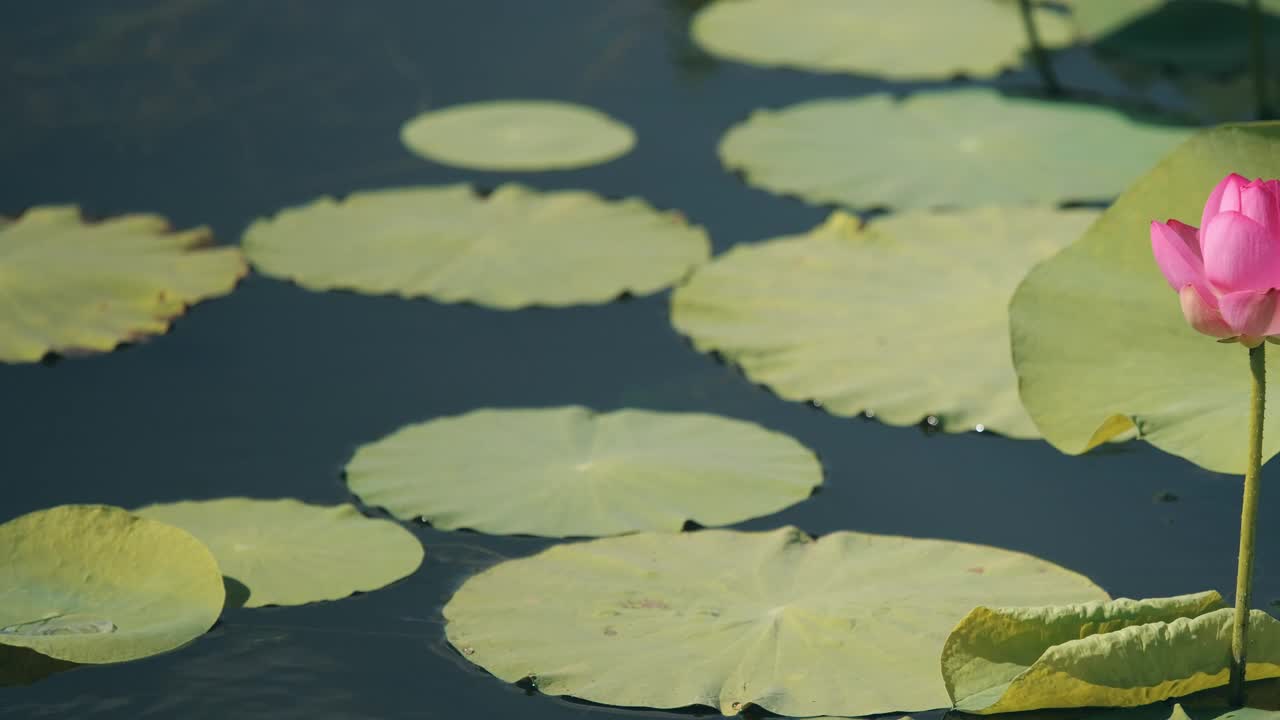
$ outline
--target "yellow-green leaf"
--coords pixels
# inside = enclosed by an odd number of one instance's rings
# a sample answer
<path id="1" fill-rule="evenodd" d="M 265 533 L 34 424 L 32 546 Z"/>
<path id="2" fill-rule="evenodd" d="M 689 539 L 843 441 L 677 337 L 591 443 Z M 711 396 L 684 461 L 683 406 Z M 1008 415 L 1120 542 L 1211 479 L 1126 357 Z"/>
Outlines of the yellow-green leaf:
<path id="1" fill-rule="evenodd" d="M 1136 707 L 1225 685 L 1228 675 L 1233 609 L 1225 607 L 1216 591 L 1169 598 L 1099 602 L 1051 607 L 977 607 L 959 623 L 946 641 L 942 654 L 942 672 L 956 708 L 965 712 L 987 714 L 1050 708 L 1105 707 Z M 1280 622 L 1256 609 L 1251 613 L 1247 676 L 1254 680 L 1280 676 Z"/>
<path id="2" fill-rule="evenodd" d="M 549 536 L 595 536 L 647 530 L 679 531 L 688 520 L 705 525 L 730 524 L 783 509 L 810 496 L 822 480 L 822 468 L 813 453 L 792 438 L 743 421 L 697 413 L 670 413 L 633 409 L 597 414 L 581 406 L 531 409 L 487 409 L 412 425 L 359 449 L 346 468 L 348 487 L 367 504 L 384 507 L 401 519 L 423 519 L 442 529 L 468 528 L 484 532 Z"/>
<path id="3" fill-rule="evenodd" d="M 172 233 L 166 220 L 154 215 L 127 215 L 95 223 L 85 223 L 74 206 L 35 207 L 11 222 L 0 217 L 0 362 L 34 362 L 51 352 L 107 351 L 123 343 L 166 332 L 171 320 L 197 301 L 226 294 L 248 270 L 238 248 L 206 248 L 212 237 L 207 227 Z"/>
<path id="4" fill-rule="evenodd" d="M 1173 218 L 1198 225 L 1207 195 L 1224 176 L 1233 171 L 1251 177 L 1280 178 L 1280 122 L 1225 126 L 1203 131 L 1181 145 L 1128 189 L 1079 240 L 1032 270 L 1016 291 L 1009 309 L 1012 352 L 1023 403 L 1046 439 L 1064 452 L 1080 453 L 1136 426 L 1142 439 L 1217 472 L 1242 473 L 1245 466 L 1250 385 L 1247 353 L 1238 345 L 1222 345 L 1190 328 L 1181 313 L 1177 294 L 1168 287 L 1152 256 L 1148 223 Z M 1280 432 L 1264 433 L 1264 459 L 1280 451 Z M 1270 376 L 1280 372 L 1280 352 L 1271 352 L 1267 363 Z M 1280 383 L 1270 385 L 1268 406 L 1280 406 Z"/>
<path id="5" fill-rule="evenodd" d="M 702 48 L 714 55 L 764 66 L 786 66 L 806 70 L 868 74 L 906 80 L 943 78 L 958 74 L 989 75 L 1020 62 L 1026 45 L 1026 34 L 1017 7 L 989 0 L 719 0 L 703 8 L 692 22 L 691 35 Z M 1043 45 L 1060 46 L 1071 43 L 1071 25 L 1060 14 L 1036 9 L 1035 17 Z"/>
<path id="6" fill-rule="evenodd" d="M 529 100 L 504 100 L 472 103 L 426 112 L 408 121 L 401 130 L 401 139 L 410 150 L 426 158 L 446 164 L 481 170 L 536 171 L 579 168 L 609 161 L 628 152 L 636 142 L 631 128 L 594 109 L 561 102 Z"/>
<path id="7" fill-rule="evenodd" d="M 815 400 L 832 413 L 846 416 L 868 411 L 889 424 L 908 425 L 933 415 L 946 431 L 990 430 L 1021 439 L 1039 436 L 1022 406 L 1008 352 L 1007 304 L 1015 287 L 1030 267 L 1072 241 L 1097 217 L 1095 211 L 990 207 L 949 213 L 907 212 L 876 221 L 861 229 L 856 218 L 840 211 L 806 234 L 738 246 L 700 269 L 672 295 L 672 323 L 703 352 L 715 351 L 742 367 L 747 376 L 791 400 Z"/>
<path id="8" fill-rule="evenodd" d="M 1079 103 L 1008 97 L 986 87 L 914 94 L 903 100 L 884 95 L 812 100 L 778 110 L 757 110 L 748 120 L 730 129 L 721 140 L 718 152 L 726 168 L 744 173 L 747 183 L 775 193 L 796 195 L 808 202 L 862 208 L 883 206 L 897 208 L 963 207 L 996 203 L 1022 204 L 1105 199 L 1116 194 L 1188 134 L 1183 128 L 1141 121 L 1114 109 Z"/>
<path id="9" fill-rule="evenodd" d="M 540 691 L 614 705 L 665 708 L 707 704 L 730 716 L 753 704 L 783 716 L 856 715 L 940 708 L 950 704 L 937 662 L 947 633 L 970 608 L 996 600 L 1041 604 L 1106 599 L 1106 594 L 1084 577 L 1037 558 L 1000 549 L 948 541 L 841 532 L 814 540 L 792 527 L 761 533 L 709 530 L 692 533 L 640 534 L 555 546 L 535 556 L 502 563 L 468 579 L 444 608 L 447 638 L 464 657 L 510 683 L 529 678 Z"/>
<path id="10" fill-rule="evenodd" d="M 24 515 L 0 525 L 0 669 L 7 673 L 8 648 L 25 648 L 51 658 L 85 664 L 114 663 L 145 657 L 177 648 L 208 631 L 223 608 L 224 586 L 218 564 L 207 547 L 186 531 L 161 522 L 139 517 L 120 508 L 96 505 L 67 505 Z"/>
<path id="11" fill-rule="evenodd" d="M 137 514 L 180 526 L 208 544 L 227 577 L 241 583 L 249 592 L 243 606 L 293 605 L 345 597 L 353 593 L 378 589 L 415 572 L 424 557 L 423 547 L 413 534 L 394 522 L 365 517 L 353 505 L 317 506 L 291 499 L 265 500 L 242 498 L 223 499 L 151 505 L 137 510 Z"/>
<path id="12" fill-rule="evenodd" d="M 256 269 L 267 275 L 290 279 L 312 290 L 345 289 L 374 294 L 428 297 L 444 302 L 468 301 L 503 309 L 608 302 L 627 292 L 639 295 L 653 293 L 678 280 L 709 256 L 709 241 L 703 229 L 689 225 L 679 213 L 660 212 L 636 198 L 611 202 L 586 191 L 541 192 L 516 185 L 503 185 L 485 198 L 466 185 L 396 188 L 355 193 L 340 201 L 326 197 L 254 222 L 245 233 L 243 244 Z"/>

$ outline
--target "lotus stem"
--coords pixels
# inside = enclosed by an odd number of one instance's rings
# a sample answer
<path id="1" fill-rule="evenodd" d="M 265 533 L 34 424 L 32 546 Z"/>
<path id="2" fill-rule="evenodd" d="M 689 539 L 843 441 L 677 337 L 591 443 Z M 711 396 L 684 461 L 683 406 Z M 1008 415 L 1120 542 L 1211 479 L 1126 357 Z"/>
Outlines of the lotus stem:
<path id="1" fill-rule="evenodd" d="M 1251 66 L 1253 79 L 1255 99 L 1255 107 L 1258 119 L 1265 120 L 1272 119 L 1273 113 L 1269 102 L 1267 89 L 1268 81 L 1266 68 L 1267 62 L 1266 51 L 1264 39 L 1264 14 L 1260 4 L 1260 0 L 1249 0 L 1250 25 Z"/>
<path id="2" fill-rule="evenodd" d="M 1045 49 L 1041 42 L 1035 22 L 1031 0 L 1018 0 L 1025 30 L 1033 59 L 1040 75 L 1046 93 L 1051 96 L 1061 96 L 1062 91 L 1052 67 L 1051 62 Z M 1251 0 L 1256 4 L 1259 0 Z"/>
<path id="3" fill-rule="evenodd" d="M 1232 640 L 1232 656 L 1229 683 L 1230 701 L 1238 707 L 1244 704 L 1247 657 L 1248 629 L 1255 543 L 1255 526 L 1260 490 L 1260 474 L 1266 390 L 1265 365 L 1265 342 L 1249 350 L 1252 385 L 1248 458 L 1244 480 L 1238 567 Z"/>

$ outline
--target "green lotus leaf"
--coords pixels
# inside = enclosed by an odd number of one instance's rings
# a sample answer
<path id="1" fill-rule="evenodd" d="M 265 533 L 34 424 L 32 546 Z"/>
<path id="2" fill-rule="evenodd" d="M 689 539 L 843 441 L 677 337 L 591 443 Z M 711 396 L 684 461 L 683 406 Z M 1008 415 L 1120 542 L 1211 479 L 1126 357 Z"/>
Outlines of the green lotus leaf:
<path id="1" fill-rule="evenodd" d="M 736 247 L 700 269 L 672 297 L 672 323 L 703 352 L 715 351 L 742 367 L 747 376 L 791 400 L 815 400 L 832 413 L 848 416 L 868 411 L 891 425 L 910 425 L 932 415 L 945 431 L 991 430 L 1022 439 L 1039 435 L 1022 407 L 1008 353 L 1007 301 L 1028 268 L 1077 238 L 1097 216 L 1096 211 L 1037 208 L 985 208 L 952 213 L 907 212 L 876 221 L 862 229 L 854 217 L 839 211 L 809 233 Z"/>
<path id="2" fill-rule="evenodd" d="M 1093 707 L 1136 707 L 1225 685 L 1228 679 L 1233 609 L 1225 607 L 1216 591 L 1192 595 L 1146 600 L 1121 600 L 1052 607 L 976 608 L 954 628 L 942 651 L 942 672 L 957 710 L 981 714 L 1052 708 Z M 1247 675 L 1251 680 L 1280 677 L 1280 622 L 1256 609 L 1250 617 Z"/>
<path id="3" fill-rule="evenodd" d="M 746 422 L 710 415 L 629 409 L 600 414 L 575 406 L 543 409 L 487 409 L 408 426 L 381 440 L 359 448 L 345 470 L 349 487 L 365 504 L 384 507 L 399 519 L 423 519 L 444 530 L 466 528 L 495 534 L 525 534 L 554 537 L 611 535 L 642 530 L 679 531 L 688 520 L 707 526 L 729 524 L 777 511 L 807 498 L 822 481 L 822 468 L 813 453 L 788 436 Z"/>
<path id="4" fill-rule="evenodd" d="M 316 506 L 291 499 L 261 500 L 242 497 L 151 505 L 137 510 L 137 514 L 182 527 L 209 545 L 227 577 L 247 587 L 248 595 L 242 606 L 293 605 L 343 598 L 354 593 L 376 590 L 413 573 L 421 563 L 425 552 L 414 535 L 394 522 L 364 517 L 352 505 Z"/>
<path id="5" fill-rule="evenodd" d="M 895 0 L 889 3 L 872 0 L 720 0 L 704 7 L 692 21 L 692 37 L 707 52 L 721 57 L 764 66 L 783 66 L 815 71 L 861 73 L 903 80 L 946 78 L 957 74 L 992 75 L 1004 68 L 1019 64 L 1026 45 L 1026 34 L 1017 8 L 989 0 Z M 1042 44 L 1053 46 L 1070 45 L 1073 28 L 1059 13 L 1036 10 L 1036 21 Z"/>
<path id="6" fill-rule="evenodd" d="M 1014 294 L 1010 307 L 1012 352 L 1023 402 L 1045 438 L 1065 453 L 1082 453 L 1117 434 L 1137 427 L 1140 436 L 1160 448 L 1217 472 L 1242 473 L 1245 467 L 1250 381 L 1247 353 L 1238 345 L 1221 345 L 1191 329 L 1183 318 L 1178 300 L 1153 261 L 1148 223 L 1174 218 L 1198 225 L 1205 200 L 1215 184 L 1231 171 L 1252 177 L 1280 177 L 1280 123 L 1221 126 L 1201 132 L 1176 149 L 1123 194 L 1079 240 L 1032 270 Z M 1269 458 L 1280 449 L 1280 433 L 1265 433 L 1264 456 Z M 1280 369 L 1280 353 L 1269 353 L 1268 372 L 1273 378 Z M 1280 402 L 1280 390 L 1272 383 L 1267 396 L 1273 408 Z"/>
<path id="7" fill-rule="evenodd" d="M 1094 47 L 1099 53 L 1128 61 L 1181 71 L 1196 71 L 1218 75 L 1245 70 L 1249 65 L 1249 37 L 1252 22 L 1247 0 L 1179 0 L 1172 2 L 1161 0 L 1068 0 L 1073 19 L 1081 34 L 1093 41 Z M 1261 0 L 1264 13 L 1261 26 L 1265 46 L 1274 49 L 1280 45 L 1280 0 Z"/>
<path id="8" fill-rule="evenodd" d="M 1056 203 L 1066 201 L 1111 198 L 1187 135 L 1184 129 L 1141 122 L 1113 109 L 1061 101 L 1050 102 L 1004 96 L 991 89 L 967 89 L 915 94 L 902 101 L 883 95 L 809 101 L 776 111 L 758 109 L 747 121 L 730 129 L 720 142 L 719 153 L 725 167 L 744 173 L 747 183 L 772 192 L 795 195 L 808 202 L 860 208 L 887 206 L 901 209 L 992 204 Z"/>
<path id="9" fill-rule="evenodd" d="M 421 114 L 407 122 L 401 129 L 401 141 L 414 153 L 440 163 L 479 170 L 536 171 L 578 168 L 606 162 L 626 154 L 635 145 L 635 135 L 629 127 L 596 110 L 568 103 L 548 101 L 488 101 L 449 107 Z"/>
<path id="10" fill-rule="evenodd" d="M 23 652 L 33 651 L 49 658 L 81 664 L 117 663 L 174 650 L 206 632 L 220 616 L 224 598 L 222 575 L 210 550 L 186 531 L 109 506 L 69 505 L 29 513 L 0 525 L 0 665 L 0 676 L 19 671 Z"/>
<path id="11" fill-rule="evenodd" d="M 195 302 L 228 293 L 248 270 L 239 250 L 232 248 L 206 248 L 212 237 L 207 227 L 172 233 L 166 220 L 156 215 L 126 215 L 95 223 L 85 223 L 74 205 L 34 207 L 12 221 L 0 218 L 0 362 L 35 362 L 49 353 L 108 351 L 120 344 L 167 331 L 171 320 Z"/>
<path id="12" fill-rule="evenodd" d="M 941 708 L 950 704 L 937 661 L 948 632 L 971 608 L 996 600 L 1030 605 L 1101 600 L 1108 596 L 1085 577 L 1034 557 L 995 548 L 948 541 L 841 532 L 813 540 L 794 527 L 759 533 L 716 530 L 670 534 L 640 534 L 554 546 L 534 556 L 501 563 L 467 580 L 444 608 L 448 641 L 465 657 L 508 683 L 529 679 L 541 692 L 613 705 L 667 708 L 706 704 L 730 716 L 752 704 L 788 716 L 857 715 Z"/>
<path id="13" fill-rule="evenodd" d="M 283 210 L 273 218 L 256 220 L 245 232 L 244 247 L 255 267 L 264 274 L 287 279 L 313 290 L 347 289 L 367 293 L 432 298 L 446 303 L 467 301 L 502 309 L 609 302 L 625 292 L 641 295 L 655 292 L 678 280 L 709 256 L 709 241 L 703 229 L 688 224 L 678 212 L 658 212 L 638 198 L 610 202 L 586 191 L 539 192 L 516 185 L 505 185 L 483 198 L 466 185 L 383 189 L 356 193 L 341 201 L 325 196 L 305 206 Z"/>

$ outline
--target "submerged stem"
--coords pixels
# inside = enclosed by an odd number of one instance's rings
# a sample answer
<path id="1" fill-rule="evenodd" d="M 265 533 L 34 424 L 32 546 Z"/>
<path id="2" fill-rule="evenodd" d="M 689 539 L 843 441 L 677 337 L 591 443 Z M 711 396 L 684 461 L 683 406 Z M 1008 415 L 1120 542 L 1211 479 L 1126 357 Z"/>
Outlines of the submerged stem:
<path id="1" fill-rule="evenodd" d="M 1231 702 L 1238 706 L 1244 705 L 1244 688 L 1247 660 L 1248 631 L 1255 539 L 1255 523 L 1259 499 L 1261 458 L 1265 405 L 1265 342 L 1249 350 L 1252 385 L 1248 458 L 1244 482 L 1234 620 L 1232 636 L 1232 658 L 1229 689 Z"/>
<path id="2" fill-rule="evenodd" d="M 1250 17 L 1249 21 L 1250 25 L 1251 67 L 1252 71 L 1257 119 L 1262 120 L 1272 119 L 1273 113 L 1269 102 L 1267 89 L 1268 83 L 1266 68 L 1267 60 L 1264 39 L 1263 26 L 1265 17 L 1260 4 L 1260 0 L 1249 0 Z"/>
<path id="3" fill-rule="evenodd" d="M 1031 0 L 1019 0 L 1022 18 L 1032 56 L 1047 94 L 1051 96 L 1058 96 L 1062 92 L 1046 50 L 1041 42 L 1035 22 Z"/>

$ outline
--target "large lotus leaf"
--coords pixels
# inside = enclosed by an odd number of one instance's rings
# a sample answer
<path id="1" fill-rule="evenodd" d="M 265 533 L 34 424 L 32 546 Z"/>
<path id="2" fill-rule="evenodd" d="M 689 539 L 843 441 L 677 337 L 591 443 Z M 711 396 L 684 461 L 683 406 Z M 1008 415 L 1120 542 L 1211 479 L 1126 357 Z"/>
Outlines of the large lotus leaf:
<path id="1" fill-rule="evenodd" d="M 1123 113 L 1104 107 L 1059 101 L 1051 102 L 1004 96 L 991 89 L 970 89 L 915 94 L 902 101 L 887 95 L 808 101 L 777 111 L 757 110 L 747 121 L 730 129 L 720 142 L 719 154 L 726 167 L 743 172 L 748 183 L 773 192 L 796 195 L 809 202 L 838 204 L 858 208 L 884 206 L 903 208 L 1056 202 L 1108 198 L 1116 194 L 1188 134 L 1183 129 L 1138 121 Z"/>
<path id="2" fill-rule="evenodd" d="M 489 101 L 450 107 L 421 114 L 407 122 L 401 129 L 401 139 L 410 150 L 426 158 L 450 165 L 483 170 L 538 171 L 584 167 L 612 160 L 628 152 L 635 144 L 635 135 L 630 128 L 593 109 L 567 103 L 548 101 Z"/>
<path id="3" fill-rule="evenodd" d="M 207 547 L 184 530 L 109 506 L 69 505 L 30 513 L 0 525 L 0 670 L 7 674 L 10 649 L 23 648 L 51 658 L 85 664 L 123 662 L 172 650 L 205 633 L 217 619 L 223 607 L 224 587 L 219 566 Z"/>
<path id="4" fill-rule="evenodd" d="M 1266 177 L 1280 177 L 1280 123 L 1221 126 L 1199 133 L 1177 149 L 1123 194 L 1077 242 L 1032 270 L 1016 292 L 1010 307 L 1012 350 L 1023 402 L 1045 438 L 1066 453 L 1081 453 L 1136 425 L 1141 438 L 1214 471 L 1241 473 L 1245 466 L 1250 385 L 1247 353 L 1238 345 L 1222 345 L 1188 327 L 1175 295 L 1153 261 L 1148 228 L 1150 221 L 1176 218 L 1197 225 L 1208 193 L 1229 172 Z M 1280 450 L 1280 432 L 1263 433 L 1266 458 Z M 1272 352 L 1267 365 L 1273 377 L 1280 369 L 1280 353 Z M 1274 382 L 1268 394 L 1271 407 L 1280 406 L 1280 391 Z"/>
<path id="5" fill-rule="evenodd" d="M 1250 62 L 1249 36 L 1252 22 L 1247 0 L 1067 0 L 1074 20 L 1081 33 L 1092 40 L 1096 49 L 1106 55 L 1163 68 L 1219 74 L 1245 70 Z M 1280 40 L 1280 0 L 1262 0 L 1263 14 L 1261 26 L 1265 45 L 1274 55 Z"/>
<path id="6" fill-rule="evenodd" d="M 167 331 L 171 320 L 182 313 L 189 304 L 228 293 L 248 270 L 238 248 L 205 249 L 211 237 L 207 227 L 172 233 L 166 220 L 154 215 L 127 215 L 96 223 L 85 223 L 75 206 L 48 206 L 30 209 L 15 220 L 0 219 L 0 362 L 34 362 L 51 352 L 109 351 L 120 344 Z"/>
<path id="7" fill-rule="evenodd" d="M 948 632 L 971 608 L 996 601 L 1031 605 L 1102 600 L 1108 596 L 1084 577 L 1034 557 L 995 548 L 948 541 L 840 532 L 814 540 L 792 527 L 760 533 L 713 530 L 674 534 L 641 534 L 556 546 L 534 556 L 502 563 L 468 579 L 444 608 L 447 638 L 465 657 L 509 683 L 529 678 L 540 691 L 614 705 L 666 708 L 705 704 L 732 715 L 752 704 L 785 716 L 856 715 L 940 708 L 950 704 L 937 661 Z"/>
<path id="8" fill-rule="evenodd" d="M 265 274 L 292 280 L 312 290 L 346 289 L 369 293 L 431 298 L 444 302 L 468 301 L 505 310 L 538 304 L 553 306 L 607 302 L 624 293 L 649 294 L 672 284 L 709 256 L 709 241 L 703 229 L 689 225 L 679 213 L 657 211 L 638 198 L 610 202 L 586 191 L 539 192 L 516 185 L 505 185 L 484 198 L 465 185 L 389 189 L 356 193 L 339 202 L 329 196 L 254 222 L 244 234 L 244 247 L 255 267 Z"/>
<path id="9" fill-rule="evenodd" d="M 787 66 L 806 70 L 871 74 L 905 80 L 949 77 L 956 74 L 991 75 L 1008 66 L 1019 64 L 1026 45 L 1026 34 L 1017 7 L 989 0 L 893 0 L 720 0 L 705 7 L 692 21 L 692 36 L 701 47 L 714 55 L 765 66 Z M 1059 14 L 1037 9 L 1035 19 L 1042 44 L 1054 47 L 1071 43 L 1071 24 Z"/>
<path id="10" fill-rule="evenodd" d="M 248 596 L 242 606 L 291 605 L 342 598 L 356 592 L 373 591 L 413 573 L 421 564 L 425 551 L 411 532 L 391 521 L 364 517 L 352 505 L 316 506 L 291 499 L 263 500 L 244 498 L 227 498 L 152 505 L 137 510 L 137 514 L 180 526 L 210 545 L 226 576 L 247 588 Z"/>
<path id="11" fill-rule="evenodd" d="M 1216 591 L 1193 595 L 1140 601 L 1128 600 L 1052 607 L 976 608 L 955 627 L 942 652 L 942 671 L 957 710 L 982 714 L 1052 708 L 1093 707 L 1134 707 L 1221 686 L 1228 680 L 1233 609 L 1225 607 Z M 1256 609 L 1250 617 L 1247 677 L 1253 680 L 1280 677 L 1280 622 Z"/>
<path id="12" fill-rule="evenodd" d="M 349 487 L 366 504 L 385 507 L 400 519 L 422 518 L 443 529 L 468 528 L 490 533 L 553 536 L 598 536 L 645 530 L 679 531 L 690 520 L 706 525 L 724 525 L 777 511 L 808 497 L 822 481 L 822 468 L 813 453 L 791 438 L 746 422 L 706 414 L 657 412 L 633 409 L 597 414 L 583 407 L 483 410 L 408 426 L 377 442 L 359 448 L 345 470 Z"/>
<path id="13" fill-rule="evenodd" d="M 889 424 L 911 425 L 933 414 L 949 432 L 989 429 L 1014 437 L 1037 437 L 1036 429 L 1021 405 L 1008 352 L 1007 300 L 1029 268 L 1078 237 L 1098 215 L 1094 211 L 1035 208 L 985 208 L 953 213 L 907 212 L 860 227 L 856 218 L 839 211 L 807 234 L 737 247 L 697 271 L 672 297 L 672 322 L 704 352 L 715 351 L 741 366 L 748 376 L 792 400 L 816 400 L 834 414 L 852 415 L 869 410 Z"/>

